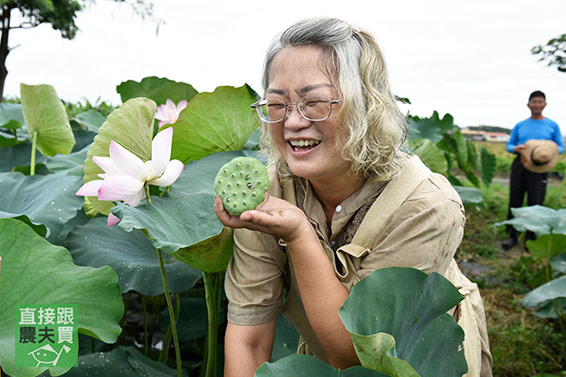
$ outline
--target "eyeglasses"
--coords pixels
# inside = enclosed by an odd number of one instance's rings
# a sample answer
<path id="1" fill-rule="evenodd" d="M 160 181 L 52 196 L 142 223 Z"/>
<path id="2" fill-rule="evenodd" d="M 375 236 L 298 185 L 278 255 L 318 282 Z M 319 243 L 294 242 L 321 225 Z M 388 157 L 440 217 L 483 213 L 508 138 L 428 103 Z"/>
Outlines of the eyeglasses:
<path id="1" fill-rule="evenodd" d="M 326 120 L 330 117 L 332 109 L 332 105 L 339 103 L 342 99 L 334 100 L 323 96 L 315 97 L 301 97 L 295 104 L 286 102 L 282 100 L 269 98 L 263 99 L 251 105 L 252 108 L 255 108 L 261 120 L 266 123 L 278 123 L 284 120 L 288 114 L 292 111 L 291 107 L 296 106 L 299 112 L 304 119 L 311 121 L 322 121 Z"/>

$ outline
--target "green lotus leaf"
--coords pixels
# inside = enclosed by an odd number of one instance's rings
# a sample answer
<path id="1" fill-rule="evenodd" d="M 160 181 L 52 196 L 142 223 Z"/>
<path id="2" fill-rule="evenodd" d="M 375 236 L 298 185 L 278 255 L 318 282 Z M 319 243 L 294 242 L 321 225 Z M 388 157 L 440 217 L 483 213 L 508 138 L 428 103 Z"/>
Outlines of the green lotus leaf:
<path id="1" fill-rule="evenodd" d="M 18 144 L 8 147 L 0 148 L 0 172 L 8 172 L 12 171 L 15 167 L 28 166 L 30 165 L 30 160 L 32 144 L 28 143 L 21 143 L 23 144 Z M 42 155 L 38 150 L 36 153 L 36 164 L 40 164 L 46 162 L 46 157 Z"/>
<path id="2" fill-rule="evenodd" d="M 97 134 L 96 133 L 83 128 L 79 128 L 79 129 L 73 132 L 76 142 L 71 153 L 79 151 L 92 144 L 93 141 Z"/>
<path id="3" fill-rule="evenodd" d="M 247 154 L 242 151 L 237 152 L 221 152 L 187 164 L 181 176 L 173 185 L 171 190 L 162 197 L 152 196 L 151 203 L 143 204 L 133 208 L 125 204 L 120 203 L 111 211 L 122 220 L 117 225 L 128 232 L 134 229 L 145 229 L 154 247 L 158 248 L 195 267 L 207 272 L 214 272 L 224 269 L 231 254 L 231 238 L 218 219 L 214 213 L 213 204 L 215 193 L 213 188 L 214 178 L 219 168 L 227 162 L 236 157 Z"/>
<path id="4" fill-rule="evenodd" d="M 0 103 L 0 147 L 7 147 L 12 146 L 27 140 L 24 130 L 21 129 L 24 123 L 24 121 L 21 104 L 4 103 Z"/>
<path id="5" fill-rule="evenodd" d="M 433 171 L 442 174 L 446 173 L 448 168 L 448 164 L 444 155 L 442 151 L 430 140 L 425 139 L 412 151 Z"/>
<path id="6" fill-rule="evenodd" d="M 48 240 L 53 244 L 61 246 L 65 246 L 65 242 L 67 238 L 71 231 L 73 231 L 76 226 L 83 225 L 87 223 L 91 219 L 85 214 L 84 208 L 78 212 L 76 216 L 68 221 L 56 230 L 60 234 L 56 238 Z"/>
<path id="7" fill-rule="evenodd" d="M 562 297 L 542 303 L 536 310 L 531 313 L 538 318 L 545 319 L 551 318 L 556 319 L 563 316 L 566 311 L 566 298 Z"/>
<path id="8" fill-rule="evenodd" d="M 548 318 L 557 318 L 556 306 L 563 308 L 565 307 L 566 299 L 566 275 L 565 275 L 551 281 L 538 287 L 527 294 L 525 296 L 521 301 L 522 305 L 527 308 L 537 308 L 541 311 L 547 313 L 538 316 Z M 563 316 L 563 311 L 561 311 L 561 312 Z"/>
<path id="9" fill-rule="evenodd" d="M 261 365 L 254 374 L 255 377 L 276 377 L 283 376 L 306 377 L 314 377 L 318 376 L 331 377 L 340 377 L 340 372 L 328 364 L 311 356 L 296 354 L 284 358 L 272 363 L 267 362 Z"/>
<path id="10" fill-rule="evenodd" d="M 109 228 L 105 217 L 97 217 L 84 225 L 75 227 L 67 238 L 65 245 L 71 253 L 76 264 L 82 266 L 99 267 L 107 265 L 113 268 L 118 275 L 118 282 L 123 293 L 133 290 L 147 296 L 156 296 L 164 293 L 156 250 L 142 232 L 138 230 L 126 232 L 116 227 Z M 179 261 L 167 254 L 163 255 L 165 271 L 170 292 L 181 293 L 193 287 L 201 277 L 201 272 Z"/>
<path id="11" fill-rule="evenodd" d="M 365 336 L 352 333 L 355 350 L 362 365 L 367 368 L 385 373 L 392 376 L 415 377 L 419 377 L 419 374 L 413 369 L 409 363 L 396 357 L 395 342 L 394 337 L 386 333 L 379 333 L 369 336 Z"/>
<path id="12" fill-rule="evenodd" d="M 551 259 L 551 265 L 553 269 L 559 273 L 566 274 L 566 252 L 562 252 Z"/>
<path id="13" fill-rule="evenodd" d="M 547 259 L 549 260 L 555 256 L 561 253 L 566 253 L 566 234 L 543 234 L 535 240 L 529 240 L 526 244 L 532 256 L 536 259 Z"/>
<path id="14" fill-rule="evenodd" d="M 261 365 L 254 374 L 255 377 L 279 377 L 283 376 L 304 377 L 388 377 L 385 374 L 362 367 L 352 367 L 342 371 L 336 369 L 326 363 L 311 356 L 300 354 L 295 354 L 286 357 L 275 362 L 267 362 Z"/>
<path id="15" fill-rule="evenodd" d="M 341 371 L 340 373 L 340 377 L 390 377 L 380 372 L 379 372 L 366 368 L 359 366 L 354 366 L 356 367 L 351 367 Z"/>
<path id="16" fill-rule="evenodd" d="M 261 129 L 257 128 L 251 134 L 243 148 L 245 150 L 259 150 L 260 148 L 259 144 L 260 142 L 260 130 Z"/>
<path id="17" fill-rule="evenodd" d="M 17 217 L 25 214 L 34 224 L 44 224 L 49 230 L 47 236 L 49 241 L 55 240 L 65 223 L 76 216 L 81 207 L 83 202 L 81 198 L 74 195 L 81 185 L 81 177 L 61 174 L 51 174 L 43 176 L 26 176 L 20 173 L 0 173 L 0 211 L 4 212 L 5 217 Z"/>
<path id="18" fill-rule="evenodd" d="M 92 156 L 109 156 L 109 147 L 112 140 L 113 140 L 133 153 L 145 162 L 151 159 L 151 147 L 153 136 L 153 125 L 156 106 L 152 100 L 145 98 L 134 98 L 124 103 L 117 109 L 112 112 L 104 123 L 100 128 L 97 135 L 88 151 L 87 158 L 84 164 L 84 183 L 100 178 L 97 176 L 104 171 L 96 165 L 92 160 Z M 90 202 L 95 211 L 103 214 L 108 215 L 115 203 L 108 201 L 100 201 L 95 197 L 89 197 Z"/>
<path id="19" fill-rule="evenodd" d="M 485 147 L 481 147 L 480 152 L 480 158 L 481 176 L 482 180 L 486 185 L 490 185 L 495 175 L 496 169 L 496 156 L 487 149 Z"/>
<path id="20" fill-rule="evenodd" d="M 409 130 L 408 135 L 408 140 L 414 140 L 422 138 L 428 139 L 434 142 L 440 141 L 443 137 L 442 135 L 444 131 L 451 131 L 454 127 L 453 117 L 447 113 L 441 120 L 437 111 L 434 111 L 430 118 L 420 118 L 416 116 L 409 116 L 408 125 Z"/>
<path id="21" fill-rule="evenodd" d="M 468 370 L 464 354 L 460 348 L 464 338 L 464 333 L 447 311 L 464 298 L 453 285 L 440 274 L 434 273 L 428 275 L 421 271 L 410 268 L 393 267 L 377 270 L 355 285 L 340 311 L 341 318 L 352 337 L 357 354 L 363 366 L 391 375 L 406 376 L 460 376 Z M 419 374 L 414 374 L 406 363 L 410 365 Z"/>
<path id="22" fill-rule="evenodd" d="M 296 354 L 300 335 L 293 325 L 289 322 L 288 322 L 284 316 L 280 314 L 277 319 L 275 338 L 271 358 L 272 362 L 291 355 Z"/>
<path id="23" fill-rule="evenodd" d="M 463 204 L 470 204 L 475 203 L 475 204 L 483 202 L 483 198 L 482 191 L 478 188 L 459 186 L 454 185 L 453 188 L 457 191 L 459 195 L 462 200 Z"/>
<path id="24" fill-rule="evenodd" d="M 47 235 L 47 228 L 42 224 L 38 222 L 34 222 L 27 216 L 26 215 L 14 216 L 14 214 L 0 211 L 0 218 L 12 218 L 18 220 L 19 220 L 28 225 L 33 231 L 39 235 L 39 236 L 44 237 Z"/>
<path id="25" fill-rule="evenodd" d="M 22 83 L 20 86 L 23 113 L 30 137 L 37 133 L 37 148 L 43 155 L 52 156 L 59 153 L 64 154 L 70 153 L 75 143 L 75 140 L 68 119 L 65 108 L 52 86 L 48 85 L 27 85 Z"/>
<path id="26" fill-rule="evenodd" d="M 461 132 L 457 130 L 453 133 L 451 135 L 447 134 L 444 135 L 444 139 L 452 140 L 449 144 L 452 148 L 452 152 L 453 152 L 460 167 L 465 167 L 468 163 L 469 154 L 468 147 L 469 146 L 468 141 L 461 133 Z"/>
<path id="27" fill-rule="evenodd" d="M 161 197 L 153 197 L 151 203 L 133 208 L 126 204 L 118 203 L 112 212 L 120 218 L 119 227 L 129 232 L 135 229 L 146 229 L 150 240 L 154 247 L 171 254 L 179 249 L 199 242 L 220 233 L 222 227 L 220 223 L 207 208 L 213 205 L 212 196 L 207 193 L 199 192 L 189 195 L 179 192 L 174 184 L 172 192 Z"/>
<path id="28" fill-rule="evenodd" d="M 46 161 L 46 165 L 49 171 L 55 173 L 69 174 L 78 176 L 82 178 L 84 174 L 83 171 L 83 165 L 87 155 L 89 147 L 85 147 L 77 152 L 74 152 L 68 155 L 59 155 L 52 157 L 48 157 Z"/>
<path id="29" fill-rule="evenodd" d="M 220 233 L 190 246 L 181 248 L 172 253 L 175 258 L 201 271 L 212 273 L 225 270 L 232 255 L 233 251 L 233 229 L 229 228 L 223 227 Z"/>
<path id="30" fill-rule="evenodd" d="M 542 206 L 536 205 L 519 208 L 512 208 L 513 219 L 508 220 L 494 224 L 494 226 L 506 225 L 508 224 L 512 226 L 520 232 L 529 231 L 535 232 L 537 235 L 541 235 L 553 233 L 560 234 L 566 234 L 566 209 L 559 209 L 557 210 Z"/>
<path id="31" fill-rule="evenodd" d="M 84 128 L 90 131 L 97 133 L 99 129 L 102 125 L 106 119 L 101 113 L 93 109 L 91 109 L 84 112 L 79 113 L 72 119 L 80 124 Z"/>
<path id="32" fill-rule="evenodd" d="M 18 143 L 17 136 L 14 135 L 10 133 L 4 132 L 0 130 L 0 148 L 10 147 L 15 145 Z"/>
<path id="33" fill-rule="evenodd" d="M 408 140 L 415 140 L 424 138 L 429 140 L 433 142 L 437 142 L 442 140 L 442 131 L 434 120 L 429 118 L 417 119 L 419 118 L 409 118 L 408 123 Z"/>
<path id="34" fill-rule="evenodd" d="M 144 97 L 152 99 L 159 105 L 166 103 L 166 99 L 170 99 L 176 104 L 182 100 L 190 100 L 198 93 L 191 85 L 186 83 L 173 81 L 166 78 L 160 78 L 154 76 L 143 78 L 140 83 L 133 80 L 126 81 L 117 86 L 117 91 L 120 95 L 123 102 L 136 97 Z"/>
<path id="35" fill-rule="evenodd" d="M 238 88 L 230 87 L 219 87 L 212 93 L 199 93 L 188 103 L 187 108 L 182 111 L 178 120 L 174 123 L 175 135 L 172 146 L 172 158 L 186 162 L 199 159 L 217 152 L 231 150 L 239 150 L 243 148 L 251 134 L 260 124 L 259 119 L 254 109 L 249 106 L 257 100 L 257 94 L 247 85 Z"/>
<path id="36" fill-rule="evenodd" d="M 75 319 L 79 332 L 98 338 L 107 343 L 114 343 L 121 331 L 118 323 L 123 314 L 124 308 L 116 274 L 110 267 L 94 268 L 77 266 L 73 264 L 71 256 L 65 248 L 53 245 L 38 235 L 23 222 L 13 219 L 0 219 L 0 256 L 2 260 L 2 282 L 0 288 L 0 363 L 5 373 L 14 376 L 37 376 L 48 368 L 16 368 L 15 363 L 15 310 L 18 305 L 53 305 L 76 304 L 78 311 Z M 62 368 L 57 368 L 58 375 Z"/>
<path id="37" fill-rule="evenodd" d="M 177 370 L 169 367 L 163 363 L 158 362 L 146 357 L 133 347 L 120 346 L 109 352 L 98 352 L 85 355 L 79 357 L 79 364 L 77 368 L 73 368 L 65 374 L 65 377 L 89 377 L 112 376 L 118 375 L 122 377 L 144 377 L 148 376 L 155 377 L 173 377 L 177 376 Z M 187 372 L 183 369 L 183 376 L 188 376 Z"/>
<path id="38" fill-rule="evenodd" d="M 21 128 L 24 123 L 25 123 L 21 104 L 5 103 L 0 103 L 0 127 L 8 129 L 16 129 Z"/>

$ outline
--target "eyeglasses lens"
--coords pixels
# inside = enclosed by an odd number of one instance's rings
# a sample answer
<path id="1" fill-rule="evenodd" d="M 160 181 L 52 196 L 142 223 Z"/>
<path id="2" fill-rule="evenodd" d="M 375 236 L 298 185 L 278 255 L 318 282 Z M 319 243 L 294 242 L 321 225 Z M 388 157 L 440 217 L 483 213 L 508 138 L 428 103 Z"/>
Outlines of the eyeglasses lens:
<path id="1" fill-rule="evenodd" d="M 306 119 L 312 121 L 321 121 L 326 119 L 330 116 L 332 104 L 328 98 L 308 97 L 303 97 L 296 103 L 302 116 Z M 282 121 L 287 114 L 288 108 L 290 105 L 283 101 L 278 99 L 266 99 L 264 104 L 260 105 L 258 113 L 263 120 L 268 122 L 275 123 Z"/>
<path id="2" fill-rule="evenodd" d="M 315 121 L 327 119 L 330 114 L 331 106 L 330 100 L 323 98 L 302 98 L 298 103 L 301 112 L 306 119 Z"/>

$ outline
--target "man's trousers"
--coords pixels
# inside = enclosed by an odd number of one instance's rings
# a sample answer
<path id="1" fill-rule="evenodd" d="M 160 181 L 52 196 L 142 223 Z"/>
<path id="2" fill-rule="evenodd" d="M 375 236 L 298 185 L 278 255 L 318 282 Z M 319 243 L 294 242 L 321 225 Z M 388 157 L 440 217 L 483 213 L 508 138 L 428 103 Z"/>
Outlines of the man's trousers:
<path id="1" fill-rule="evenodd" d="M 524 168 L 518 155 L 513 162 L 511 167 L 510 188 L 508 219 L 514 218 L 510 209 L 522 207 L 524 200 L 525 192 L 527 195 L 527 206 L 542 205 L 544 201 L 546 192 L 548 173 L 534 173 Z M 508 225 L 507 230 L 511 237 L 517 239 L 517 232 L 513 227 Z M 527 239 L 531 240 L 536 238 L 534 233 L 527 231 Z"/>

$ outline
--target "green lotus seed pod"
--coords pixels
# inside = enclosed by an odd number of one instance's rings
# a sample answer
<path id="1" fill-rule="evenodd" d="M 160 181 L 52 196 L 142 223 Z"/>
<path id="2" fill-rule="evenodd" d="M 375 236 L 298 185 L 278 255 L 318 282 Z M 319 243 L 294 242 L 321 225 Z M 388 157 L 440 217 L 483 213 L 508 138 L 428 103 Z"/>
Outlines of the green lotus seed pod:
<path id="1" fill-rule="evenodd" d="M 231 214 L 237 216 L 247 210 L 255 209 L 265 199 L 265 193 L 268 189 L 270 184 L 266 167 L 257 159 L 250 157 L 237 157 L 221 167 L 214 181 L 214 188 L 218 196 L 222 199 L 224 207 Z M 235 199 L 241 196 L 248 198 L 240 201 Z"/>

